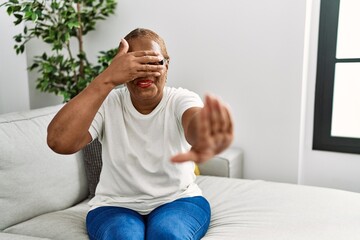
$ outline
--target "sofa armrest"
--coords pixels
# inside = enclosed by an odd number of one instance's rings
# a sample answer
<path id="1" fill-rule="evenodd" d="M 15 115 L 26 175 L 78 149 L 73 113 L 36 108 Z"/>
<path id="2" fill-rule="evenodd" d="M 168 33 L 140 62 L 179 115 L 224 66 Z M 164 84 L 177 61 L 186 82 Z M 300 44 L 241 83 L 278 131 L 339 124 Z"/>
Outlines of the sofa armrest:
<path id="1" fill-rule="evenodd" d="M 197 165 L 199 166 L 200 174 L 203 175 L 218 176 L 232 178 L 241 178 L 243 170 L 242 171 L 243 159 L 243 153 L 241 149 L 232 147 L 228 149 L 211 159 L 204 163 Z"/>

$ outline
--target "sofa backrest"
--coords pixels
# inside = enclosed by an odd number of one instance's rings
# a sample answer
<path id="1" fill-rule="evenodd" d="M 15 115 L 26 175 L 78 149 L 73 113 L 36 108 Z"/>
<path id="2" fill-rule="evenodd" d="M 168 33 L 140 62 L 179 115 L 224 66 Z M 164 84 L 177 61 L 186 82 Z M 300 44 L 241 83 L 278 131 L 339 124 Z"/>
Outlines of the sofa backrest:
<path id="1" fill-rule="evenodd" d="M 25 112 L 0 115 L 0 229 L 1 230 L 15 224 L 45 213 L 67 208 L 79 202 L 88 196 L 88 188 L 82 155 L 81 151 L 75 154 L 69 155 L 62 155 L 54 153 L 47 145 L 46 141 L 47 131 L 47 126 L 55 114 L 61 107 L 61 105 L 33 110 Z"/>

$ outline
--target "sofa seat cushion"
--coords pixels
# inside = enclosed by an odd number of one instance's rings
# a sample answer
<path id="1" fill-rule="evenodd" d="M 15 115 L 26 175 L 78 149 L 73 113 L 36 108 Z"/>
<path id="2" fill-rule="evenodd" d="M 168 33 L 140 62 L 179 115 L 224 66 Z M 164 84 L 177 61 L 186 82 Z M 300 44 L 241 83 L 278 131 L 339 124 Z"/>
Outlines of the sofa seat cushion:
<path id="1" fill-rule="evenodd" d="M 34 237 L 23 235 L 14 234 L 4 233 L 0 233 L 0 239 L 3 240 L 51 240 L 47 238 L 42 238 Z"/>
<path id="2" fill-rule="evenodd" d="M 54 153 L 47 145 L 47 126 L 61 107 L 61 105 L 23 112 L 0 115 L 0 211 L 1 215 L 0 220 L 0 231 L 15 224 L 22 222 L 45 213 L 65 209 L 74 205 L 85 199 L 88 195 L 88 188 L 84 165 L 81 151 L 75 154 L 69 155 L 62 155 Z"/>
<path id="3" fill-rule="evenodd" d="M 4 233 L 18 234 L 36 237 L 44 238 L 48 238 L 54 240 L 74 239 L 79 240 L 87 240 L 89 239 L 87 234 L 85 222 L 86 217 L 89 207 L 87 203 L 88 199 L 72 207 L 65 210 L 44 214 L 19 224 L 15 225 L 4 230 Z"/>
<path id="4" fill-rule="evenodd" d="M 360 194 L 338 190 L 281 183 L 270 182 L 255 180 L 235 179 L 207 176 L 199 176 L 196 181 L 210 203 L 212 214 L 209 230 L 202 240 L 244 239 L 259 240 L 307 240 L 311 239 L 322 240 L 337 240 L 341 239 L 352 240 L 358 240 L 360 235 L 360 220 L 359 216 L 360 210 Z M 86 232 L 85 219 L 89 208 L 86 201 L 69 209 L 43 215 L 9 228 L 4 232 L 54 239 L 71 239 L 88 240 Z"/>
<path id="5" fill-rule="evenodd" d="M 264 240 L 340 240 L 360 240 L 360 193 L 351 192 L 333 189 L 300 185 L 257 180 L 235 179 L 216 177 L 198 177 L 197 182 L 202 190 L 205 197 L 210 201 L 212 216 L 209 229 L 205 236 L 202 240 L 239 239 Z"/>

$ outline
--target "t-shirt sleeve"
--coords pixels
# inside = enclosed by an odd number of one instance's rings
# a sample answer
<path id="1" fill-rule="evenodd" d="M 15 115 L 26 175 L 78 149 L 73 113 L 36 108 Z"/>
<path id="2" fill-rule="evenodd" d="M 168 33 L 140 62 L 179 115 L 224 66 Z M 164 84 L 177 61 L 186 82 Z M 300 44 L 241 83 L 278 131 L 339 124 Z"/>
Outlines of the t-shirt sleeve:
<path id="1" fill-rule="evenodd" d="M 194 107 L 203 107 L 203 103 L 199 95 L 193 92 L 186 89 L 179 88 L 177 94 L 175 104 L 175 113 L 177 118 L 181 121 L 181 118 L 184 112 L 188 109 Z"/>
<path id="2" fill-rule="evenodd" d="M 104 104 L 103 104 L 98 111 L 95 116 L 89 129 L 89 132 L 93 140 L 97 138 L 101 141 L 102 137 L 103 128 L 104 122 Z"/>

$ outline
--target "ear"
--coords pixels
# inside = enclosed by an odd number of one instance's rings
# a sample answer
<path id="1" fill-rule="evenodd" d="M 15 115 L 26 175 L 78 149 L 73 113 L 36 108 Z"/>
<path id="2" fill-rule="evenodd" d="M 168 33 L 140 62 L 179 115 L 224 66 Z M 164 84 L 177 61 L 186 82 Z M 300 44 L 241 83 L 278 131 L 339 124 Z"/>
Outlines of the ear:
<path id="1" fill-rule="evenodd" d="M 166 69 L 165 76 L 165 82 L 167 82 L 167 78 L 169 65 L 170 59 L 166 59 L 165 65 Z"/>
<path id="2" fill-rule="evenodd" d="M 169 64 L 170 62 L 170 58 L 166 59 L 166 61 L 165 66 L 168 71 Z"/>

